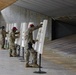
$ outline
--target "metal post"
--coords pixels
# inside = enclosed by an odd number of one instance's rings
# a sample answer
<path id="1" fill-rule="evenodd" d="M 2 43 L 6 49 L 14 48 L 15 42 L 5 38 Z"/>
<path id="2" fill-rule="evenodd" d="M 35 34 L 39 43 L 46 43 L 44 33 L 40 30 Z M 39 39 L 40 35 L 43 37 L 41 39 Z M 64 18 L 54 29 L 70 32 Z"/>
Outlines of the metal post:
<path id="1" fill-rule="evenodd" d="M 21 62 L 25 62 L 24 55 L 24 47 L 22 47 L 22 57 Z"/>
<path id="2" fill-rule="evenodd" d="M 18 57 L 20 57 L 20 47 L 19 44 L 17 50 L 18 48 Z"/>
<path id="3" fill-rule="evenodd" d="M 39 71 L 35 71 L 34 73 L 45 74 L 47 72 L 41 71 L 42 66 L 41 68 L 41 54 L 39 54 Z"/>
<path id="4" fill-rule="evenodd" d="M 39 54 L 39 72 L 41 72 L 41 54 Z"/>

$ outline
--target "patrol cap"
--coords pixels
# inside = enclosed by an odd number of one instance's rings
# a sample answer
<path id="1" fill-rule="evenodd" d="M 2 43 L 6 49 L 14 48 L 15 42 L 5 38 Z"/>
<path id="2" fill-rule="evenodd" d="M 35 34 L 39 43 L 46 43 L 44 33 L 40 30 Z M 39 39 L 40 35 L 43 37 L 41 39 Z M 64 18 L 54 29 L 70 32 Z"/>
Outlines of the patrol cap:
<path id="1" fill-rule="evenodd" d="M 30 24 L 30 27 L 34 27 L 34 24 Z"/>
<path id="2" fill-rule="evenodd" d="M 12 30 L 17 30 L 17 28 L 15 27 L 13 27 Z"/>

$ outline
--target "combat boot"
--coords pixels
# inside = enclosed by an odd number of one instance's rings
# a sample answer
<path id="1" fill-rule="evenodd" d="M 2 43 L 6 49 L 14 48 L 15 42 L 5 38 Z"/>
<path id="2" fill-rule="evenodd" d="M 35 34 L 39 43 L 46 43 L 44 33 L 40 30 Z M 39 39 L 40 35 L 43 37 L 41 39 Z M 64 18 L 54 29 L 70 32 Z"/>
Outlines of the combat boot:
<path id="1" fill-rule="evenodd" d="M 12 57 L 14 56 L 10 54 L 10 57 Z"/>
<path id="2" fill-rule="evenodd" d="M 25 66 L 28 67 L 33 67 L 27 63 L 26 64 Z"/>
<path id="3" fill-rule="evenodd" d="M 11 48 L 10 51 L 9 56 L 12 57 L 13 57 Z"/>
<path id="4" fill-rule="evenodd" d="M 17 54 L 15 53 L 13 53 L 13 57 L 17 57 Z"/>
<path id="5" fill-rule="evenodd" d="M 32 68 L 39 68 L 39 65 L 37 64 L 31 64 Z"/>
<path id="6" fill-rule="evenodd" d="M 11 55 L 14 57 L 16 57 L 16 55 L 14 54 Z"/>

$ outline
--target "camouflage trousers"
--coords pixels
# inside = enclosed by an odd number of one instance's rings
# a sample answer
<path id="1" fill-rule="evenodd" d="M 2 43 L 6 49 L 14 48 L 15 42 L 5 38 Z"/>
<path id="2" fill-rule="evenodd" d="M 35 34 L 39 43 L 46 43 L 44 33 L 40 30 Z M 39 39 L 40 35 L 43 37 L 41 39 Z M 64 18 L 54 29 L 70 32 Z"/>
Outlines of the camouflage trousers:
<path id="1" fill-rule="evenodd" d="M 4 48 L 5 44 L 5 38 L 2 38 L 2 43 L 1 48 Z"/>
<path id="2" fill-rule="evenodd" d="M 33 60 L 33 64 L 37 64 L 37 52 L 32 48 L 26 51 L 26 64 L 30 63 L 29 62 L 30 52 L 32 54 Z"/>
<path id="3" fill-rule="evenodd" d="M 15 44 L 11 44 L 13 45 L 9 45 L 10 52 L 9 53 L 10 55 L 15 56 L 16 56 L 17 52 L 16 54 L 16 48 Z"/>

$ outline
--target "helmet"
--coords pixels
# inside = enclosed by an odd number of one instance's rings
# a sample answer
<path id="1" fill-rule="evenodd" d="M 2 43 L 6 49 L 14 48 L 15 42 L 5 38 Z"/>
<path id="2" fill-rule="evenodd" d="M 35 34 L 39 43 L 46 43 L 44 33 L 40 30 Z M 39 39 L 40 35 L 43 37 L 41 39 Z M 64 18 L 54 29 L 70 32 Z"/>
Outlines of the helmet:
<path id="1" fill-rule="evenodd" d="M 30 27 L 34 27 L 34 24 L 30 24 Z"/>
<path id="2" fill-rule="evenodd" d="M 17 30 L 17 28 L 15 27 L 13 27 L 12 30 Z"/>

